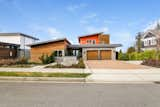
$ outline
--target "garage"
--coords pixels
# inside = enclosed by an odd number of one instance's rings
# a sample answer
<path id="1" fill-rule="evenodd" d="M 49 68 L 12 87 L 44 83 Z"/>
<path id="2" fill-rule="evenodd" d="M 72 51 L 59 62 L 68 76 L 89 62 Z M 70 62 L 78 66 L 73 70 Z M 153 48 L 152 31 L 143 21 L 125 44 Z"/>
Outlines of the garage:
<path id="1" fill-rule="evenodd" d="M 101 50 L 100 52 L 100 56 L 101 60 L 111 60 L 111 55 L 112 57 L 111 52 L 111 50 Z"/>
<path id="2" fill-rule="evenodd" d="M 87 60 L 98 60 L 98 50 L 90 50 L 88 51 L 87 52 Z"/>

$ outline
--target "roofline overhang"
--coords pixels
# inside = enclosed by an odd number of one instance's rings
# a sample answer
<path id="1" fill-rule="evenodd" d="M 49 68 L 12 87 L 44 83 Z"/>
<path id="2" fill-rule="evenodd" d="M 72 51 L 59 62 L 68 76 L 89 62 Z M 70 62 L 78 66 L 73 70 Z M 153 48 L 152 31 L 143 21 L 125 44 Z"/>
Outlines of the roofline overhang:
<path id="1" fill-rule="evenodd" d="M 80 38 L 93 36 L 95 35 L 99 35 L 105 33 L 103 32 L 100 32 L 96 33 L 88 34 L 86 35 L 78 36 L 78 41 L 80 41 Z"/>
<path id="2" fill-rule="evenodd" d="M 83 48 L 114 48 L 121 47 L 123 45 L 121 44 L 95 44 L 93 45 L 68 45 L 68 48 L 78 49 Z"/>
<path id="3" fill-rule="evenodd" d="M 72 44 L 66 39 L 68 38 L 63 38 L 59 39 L 51 40 L 46 41 L 38 42 L 31 44 L 26 45 L 31 47 L 34 46 L 36 46 L 46 44 L 55 42 L 64 41 L 68 41 L 66 42 L 70 45 Z"/>
<path id="4" fill-rule="evenodd" d="M 0 36 L 14 36 L 19 35 L 23 36 L 34 39 L 35 40 L 39 40 L 39 38 L 34 37 L 23 33 L 17 32 L 15 33 L 0 33 Z"/>

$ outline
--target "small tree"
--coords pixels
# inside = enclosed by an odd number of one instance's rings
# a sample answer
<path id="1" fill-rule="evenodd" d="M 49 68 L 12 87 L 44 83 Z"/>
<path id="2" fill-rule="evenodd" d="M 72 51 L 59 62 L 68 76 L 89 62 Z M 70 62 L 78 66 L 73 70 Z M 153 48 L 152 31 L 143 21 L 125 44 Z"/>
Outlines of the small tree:
<path id="1" fill-rule="evenodd" d="M 131 46 L 131 47 L 128 48 L 127 51 L 128 54 L 135 52 L 135 48 Z"/>
<path id="2" fill-rule="evenodd" d="M 139 32 L 136 38 L 137 39 L 136 44 L 137 50 L 139 54 L 141 51 L 142 46 L 141 35 L 143 33 Z"/>

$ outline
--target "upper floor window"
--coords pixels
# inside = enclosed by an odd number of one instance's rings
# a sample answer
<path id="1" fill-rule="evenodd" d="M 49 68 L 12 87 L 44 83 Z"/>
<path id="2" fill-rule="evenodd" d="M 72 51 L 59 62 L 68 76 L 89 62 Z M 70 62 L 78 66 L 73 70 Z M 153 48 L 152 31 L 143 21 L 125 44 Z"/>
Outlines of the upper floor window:
<path id="1" fill-rule="evenodd" d="M 87 40 L 87 44 L 96 44 L 96 40 Z"/>

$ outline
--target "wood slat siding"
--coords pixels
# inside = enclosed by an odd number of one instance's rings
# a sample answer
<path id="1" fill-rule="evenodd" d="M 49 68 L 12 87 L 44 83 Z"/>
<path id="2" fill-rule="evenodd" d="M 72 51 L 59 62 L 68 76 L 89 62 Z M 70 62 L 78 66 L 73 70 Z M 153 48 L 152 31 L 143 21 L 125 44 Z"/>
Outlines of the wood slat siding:
<path id="1" fill-rule="evenodd" d="M 98 60 L 98 51 L 96 50 L 91 50 L 87 51 L 87 60 Z"/>
<path id="2" fill-rule="evenodd" d="M 40 62 L 39 57 L 43 55 L 43 54 L 47 54 L 50 55 L 53 51 L 60 50 L 65 50 L 68 43 L 65 41 L 58 41 L 60 42 L 56 42 L 45 44 L 34 46 L 31 47 L 31 61 L 36 62 Z"/>
<path id="3" fill-rule="evenodd" d="M 100 52 L 100 56 L 101 60 L 111 60 L 112 53 L 111 50 L 101 50 Z"/>
<path id="4" fill-rule="evenodd" d="M 106 34 L 102 34 L 104 35 L 99 35 L 99 43 L 102 44 L 110 44 L 110 36 Z"/>
<path id="5" fill-rule="evenodd" d="M 0 48 L 0 59 L 4 59 L 15 58 L 17 57 L 17 50 L 15 49 L 4 48 Z M 12 52 L 12 56 L 10 56 L 10 52 Z"/>

